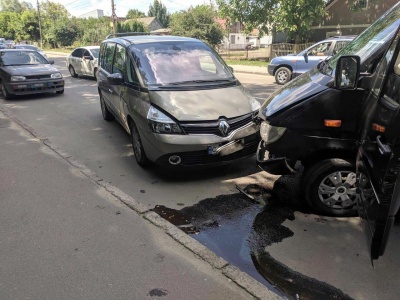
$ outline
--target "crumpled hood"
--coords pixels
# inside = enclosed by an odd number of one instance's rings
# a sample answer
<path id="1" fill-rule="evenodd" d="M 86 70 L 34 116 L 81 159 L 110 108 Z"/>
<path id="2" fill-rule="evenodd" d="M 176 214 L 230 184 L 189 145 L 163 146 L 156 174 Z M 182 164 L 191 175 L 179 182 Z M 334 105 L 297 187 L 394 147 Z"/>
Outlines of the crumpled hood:
<path id="1" fill-rule="evenodd" d="M 272 115 L 308 98 L 329 88 L 333 81 L 332 77 L 323 74 L 314 68 L 291 81 L 276 91 L 265 101 L 260 110 L 259 116 L 263 119 Z"/>
<path id="2" fill-rule="evenodd" d="M 161 108 L 170 114 L 178 120 L 183 121 L 201 121 L 216 120 L 222 117 L 231 118 L 247 114 L 252 112 L 252 108 L 250 102 L 251 97 L 244 89 L 241 85 L 237 86 L 208 89 L 169 91 L 149 91 L 151 102 L 155 105 Z"/>
<path id="3" fill-rule="evenodd" d="M 41 64 L 37 65 L 31 65 L 9 66 L 3 66 L 2 69 L 6 72 L 12 76 L 21 76 L 40 75 L 44 75 L 59 72 L 57 68 L 55 66 L 48 64 Z"/>

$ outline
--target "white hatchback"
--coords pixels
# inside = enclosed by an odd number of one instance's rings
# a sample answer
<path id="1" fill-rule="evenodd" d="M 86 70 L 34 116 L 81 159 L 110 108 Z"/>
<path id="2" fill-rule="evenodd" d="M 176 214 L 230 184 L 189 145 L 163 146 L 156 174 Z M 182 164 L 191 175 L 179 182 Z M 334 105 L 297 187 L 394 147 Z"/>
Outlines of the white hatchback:
<path id="1" fill-rule="evenodd" d="M 71 54 L 67 57 L 66 62 L 66 66 L 70 73 L 72 77 L 77 77 L 78 75 L 91 76 L 97 79 L 98 59 L 100 46 L 86 46 L 84 47 L 80 47 L 73 50 Z"/>

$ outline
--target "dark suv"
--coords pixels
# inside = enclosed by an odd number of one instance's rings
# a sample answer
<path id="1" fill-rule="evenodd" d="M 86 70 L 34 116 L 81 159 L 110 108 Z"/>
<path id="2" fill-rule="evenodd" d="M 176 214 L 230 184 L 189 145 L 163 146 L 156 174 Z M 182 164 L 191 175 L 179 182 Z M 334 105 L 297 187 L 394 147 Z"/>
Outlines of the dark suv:
<path id="1" fill-rule="evenodd" d="M 259 125 L 254 122 L 261 104 L 248 94 L 219 55 L 200 40 L 182 37 L 166 36 L 138 35 L 134 36 L 115 36 L 104 41 L 100 46 L 98 81 L 98 90 L 104 120 L 117 119 L 131 136 L 134 153 L 137 163 L 143 167 L 150 161 L 161 165 L 173 167 L 216 164 L 230 161 L 255 154 L 259 140 Z"/>
<path id="2" fill-rule="evenodd" d="M 282 85 L 288 82 L 292 79 L 311 69 L 329 56 L 333 56 L 345 46 L 349 42 L 353 40 L 355 36 L 336 36 L 324 40 L 317 43 L 297 54 L 282 56 L 273 58 L 268 66 L 268 73 L 273 76 L 274 76 L 277 83 Z"/>

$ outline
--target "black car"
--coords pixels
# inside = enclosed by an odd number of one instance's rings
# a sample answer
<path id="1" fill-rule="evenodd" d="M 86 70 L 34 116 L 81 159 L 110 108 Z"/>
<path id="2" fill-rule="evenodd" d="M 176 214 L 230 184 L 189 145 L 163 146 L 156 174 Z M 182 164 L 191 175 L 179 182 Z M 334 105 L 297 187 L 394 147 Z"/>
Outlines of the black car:
<path id="1" fill-rule="evenodd" d="M 8 100 L 13 98 L 17 95 L 22 95 L 42 93 L 50 93 L 55 92 L 61 95 L 64 91 L 64 81 L 62 76 L 56 67 L 51 64 L 55 63 L 46 59 L 36 51 L 24 49 L 0 49 L 0 87 L 4 97 Z"/>

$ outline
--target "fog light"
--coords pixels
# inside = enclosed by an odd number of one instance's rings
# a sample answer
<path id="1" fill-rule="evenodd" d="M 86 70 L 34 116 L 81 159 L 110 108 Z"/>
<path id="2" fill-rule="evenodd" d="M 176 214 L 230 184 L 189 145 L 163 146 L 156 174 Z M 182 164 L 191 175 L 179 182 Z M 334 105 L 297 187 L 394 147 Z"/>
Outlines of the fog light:
<path id="1" fill-rule="evenodd" d="M 169 159 L 169 163 L 173 165 L 177 165 L 181 163 L 181 158 L 179 156 L 175 155 L 171 156 Z"/>

